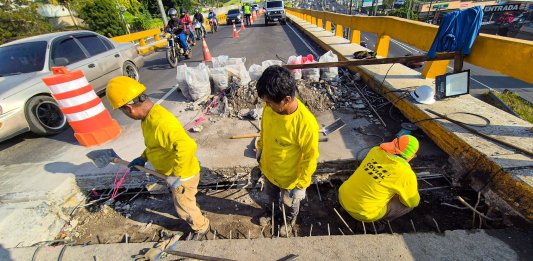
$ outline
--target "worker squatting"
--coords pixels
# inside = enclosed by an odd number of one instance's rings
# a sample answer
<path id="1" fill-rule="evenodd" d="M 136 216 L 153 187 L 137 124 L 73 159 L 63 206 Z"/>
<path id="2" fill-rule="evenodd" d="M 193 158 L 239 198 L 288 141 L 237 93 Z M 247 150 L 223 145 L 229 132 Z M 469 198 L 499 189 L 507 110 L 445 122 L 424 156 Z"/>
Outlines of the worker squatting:
<path id="1" fill-rule="evenodd" d="M 291 199 L 287 211 L 287 222 L 288 230 L 283 226 L 279 232 L 290 231 L 296 222 L 301 200 L 306 197 L 306 190 L 309 186 L 317 166 L 319 135 L 320 128 L 313 114 L 295 97 L 296 83 L 288 70 L 278 66 L 271 66 L 265 70 L 256 85 L 258 95 L 265 103 L 261 123 L 260 138 L 258 142 L 257 158 L 265 183 L 265 190 L 272 203 L 267 206 L 267 217 L 274 207 L 280 213 L 285 210 L 281 199 L 286 195 Z M 187 133 L 176 117 L 160 105 L 153 103 L 145 93 L 146 87 L 137 81 L 120 75 L 110 81 L 107 88 L 107 97 L 114 109 L 119 109 L 130 118 L 141 121 L 141 127 L 146 148 L 140 157 L 133 160 L 129 167 L 144 166 L 148 160 L 157 171 L 167 176 L 166 182 L 171 189 L 174 203 L 178 216 L 187 222 L 194 231 L 197 239 L 202 239 L 210 230 L 210 222 L 201 212 L 195 199 L 200 178 L 200 165 L 196 156 L 197 144 Z M 376 222 L 378 230 L 385 227 L 386 223 L 407 213 L 419 204 L 420 198 L 417 188 L 417 179 L 408 162 L 415 156 L 419 146 L 417 139 L 409 135 L 405 135 L 373 148 L 352 175 L 339 189 L 339 200 L 343 208 L 354 218 L 360 221 Z"/>

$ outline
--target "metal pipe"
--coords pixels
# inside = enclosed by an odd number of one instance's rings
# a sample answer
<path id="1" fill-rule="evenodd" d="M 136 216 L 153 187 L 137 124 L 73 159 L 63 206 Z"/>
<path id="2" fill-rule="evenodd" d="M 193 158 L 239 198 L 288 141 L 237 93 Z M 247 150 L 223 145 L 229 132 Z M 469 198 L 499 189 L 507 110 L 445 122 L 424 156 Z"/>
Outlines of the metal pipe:
<path id="1" fill-rule="evenodd" d="M 312 223 L 310 229 L 309 233 L 309 237 L 313 236 L 312 235 L 313 224 Z"/>
<path id="2" fill-rule="evenodd" d="M 367 234 L 366 231 L 366 227 L 364 222 L 362 221 L 361 221 L 363 229 L 364 234 L 366 235 Z"/>
<path id="3" fill-rule="evenodd" d="M 373 229 L 375 234 L 377 235 L 377 233 L 378 235 L 377 230 L 375 226 L 375 224 L 376 223 L 372 222 L 371 221 Z"/>

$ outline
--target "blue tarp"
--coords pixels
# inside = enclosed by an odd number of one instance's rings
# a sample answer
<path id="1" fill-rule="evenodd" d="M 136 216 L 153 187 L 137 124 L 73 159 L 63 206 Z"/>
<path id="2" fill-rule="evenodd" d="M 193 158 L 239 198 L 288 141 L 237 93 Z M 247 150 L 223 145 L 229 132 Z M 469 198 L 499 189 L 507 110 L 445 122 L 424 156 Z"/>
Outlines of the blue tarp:
<path id="1" fill-rule="evenodd" d="M 443 18 L 437 34 L 428 53 L 428 58 L 434 58 L 437 52 L 461 52 L 465 55 L 469 55 L 475 39 L 479 33 L 483 16 L 483 12 L 480 6 L 476 6 L 471 8 L 453 12 L 446 14 Z"/>

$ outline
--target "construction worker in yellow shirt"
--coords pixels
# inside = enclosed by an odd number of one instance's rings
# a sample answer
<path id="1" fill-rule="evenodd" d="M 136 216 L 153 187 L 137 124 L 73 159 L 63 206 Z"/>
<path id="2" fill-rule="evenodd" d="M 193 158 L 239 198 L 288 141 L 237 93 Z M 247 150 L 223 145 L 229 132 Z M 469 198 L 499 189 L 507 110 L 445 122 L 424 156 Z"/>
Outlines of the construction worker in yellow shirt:
<path id="1" fill-rule="evenodd" d="M 137 81 L 126 76 L 118 76 L 109 81 L 106 92 L 108 100 L 114 109 L 119 109 L 130 118 L 141 121 L 141 127 L 146 147 L 142 155 L 131 162 L 129 167 L 137 166 L 144 166 L 148 160 L 157 172 L 168 176 L 166 181 L 171 190 L 174 203 L 178 216 L 189 224 L 195 233 L 196 239 L 201 240 L 209 231 L 210 227 L 209 220 L 203 216 L 196 202 L 195 197 L 200 178 L 200 166 L 196 155 L 197 145 L 193 139 L 188 136 L 178 119 L 161 105 L 154 104 L 145 93 L 146 87 Z"/>
<path id="2" fill-rule="evenodd" d="M 296 88 L 296 82 L 288 70 L 279 66 L 270 66 L 263 73 L 256 85 L 258 95 L 266 104 L 262 114 L 260 138 L 258 142 L 258 158 L 260 169 L 264 176 L 264 188 L 269 197 L 270 202 L 267 208 L 272 208 L 272 201 L 274 205 L 274 209 L 278 215 L 282 213 L 283 198 L 288 198 L 287 221 L 288 226 L 287 231 L 291 231 L 296 222 L 301 200 L 305 198 L 305 193 L 311 182 L 311 178 L 317 167 L 319 134 L 319 126 L 315 117 L 295 96 Z M 284 224 L 279 233 L 284 236 L 286 229 Z"/>
<path id="3" fill-rule="evenodd" d="M 419 141 L 413 136 L 407 134 L 395 139 L 391 142 L 381 144 L 371 149 L 365 158 L 350 178 L 343 183 L 339 189 L 339 200 L 342 207 L 354 218 L 360 221 L 369 222 L 375 222 L 378 231 L 383 230 L 387 223 L 409 212 L 419 204 L 420 196 L 418 192 L 417 177 L 409 165 L 409 161 L 415 157 L 419 147 Z"/>

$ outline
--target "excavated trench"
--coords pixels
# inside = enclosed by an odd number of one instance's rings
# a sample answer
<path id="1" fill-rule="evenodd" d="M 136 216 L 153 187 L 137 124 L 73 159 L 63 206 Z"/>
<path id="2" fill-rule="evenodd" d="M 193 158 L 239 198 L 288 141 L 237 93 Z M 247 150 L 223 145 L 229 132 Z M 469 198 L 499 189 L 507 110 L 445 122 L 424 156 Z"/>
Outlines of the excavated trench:
<path id="1" fill-rule="evenodd" d="M 501 213 L 497 206 L 493 206 L 480 194 L 453 178 L 454 174 L 445 154 L 433 144 L 431 148 L 438 151 L 429 155 L 421 155 L 411 162 L 417 175 L 421 199 L 420 205 L 408 214 L 392 222 L 382 231 L 375 231 L 372 223 L 361 223 L 352 218 L 343 210 L 338 201 L 338 188 L 355 170 L 369 148 L 358 150 L 354 159 L 329 161 L 320 163 L 314 176 L 314 182 L 307 190 L 307 197 L 302 203 L 297 226 L 290 236 L 344 235 L 353 234 L 394 233 L 442 232 L 449 230 L 466 229 L 505 229 L 509 227 L 531 229 L 531 225 L 521 219 L 511 218 L 505 213 Z M 101 244 L 125 242 L 156 242 L 172 234 L 183 233 L 183 240 L 187 240 L 191 228 L 183 221 L 178 219 L 168 189 L 163 185 L 150 187 L 150 191 L 145 187 L 156 180 L 137 175 L 131 178 L 128 189 L 120 188 L 114 201 L 109 199 L 113 191 L 107 187 L 90 184 L 93 189 L 86 192 L 86 201 L 74 209 L 69 210 L 71 220 L 57 237 L 77 244 Z M 271 203 L 263 192 L 257 167 L 235 167 L 219 169 L 202 169 L 202 176 L 197 201 L 205 215 L 210 219 L 212 231 L 207 235 L 207 240 L 272 237 L 277 237 L 281 220 L 274 220 L 274 228 L 270 219 L 261 218 L 272 216 L 263 209 Z M 312 96 L 321 96 L 307 104 L 314 109 L 352 110 L 354 117 L 368 117 L 373 126 L 352 130 L 370 136 L 382 137 L 376 134 L 384 128 L 380 127 L 382 120 L 393 134 L 400 129 L 400 124 L 407 121 L 386 100 L 372 92 L 363 84 L 359 83 L 357 92 L 349 88 L 342 89 L 337 87 L 354 83 L 351 77 L 341 77 L 339 83 L 303 83 L 312 87 Z M 253 98 L 253 93 L 240 91 L 252 99 L 241 99 L 251 104 L 239 104 L 222 110 L 238 119 L 250 114 L 248 110 L 257 109 L 257 103 L 250 102 Z M 427 143 L 432 143 L 419 129 L 413 133 Z M 362 105 L 361 100 L 367 100 L 379 114 L 373 115 L 366 102 Z M 484 217 L 474 213 L 469 207 L 459 201 L 459 196 Z M 308 95 L 304 92 L 300 97 Z"/>

